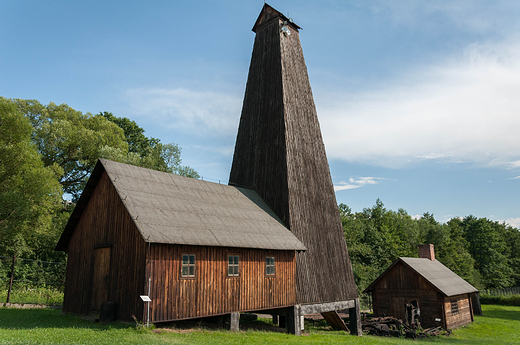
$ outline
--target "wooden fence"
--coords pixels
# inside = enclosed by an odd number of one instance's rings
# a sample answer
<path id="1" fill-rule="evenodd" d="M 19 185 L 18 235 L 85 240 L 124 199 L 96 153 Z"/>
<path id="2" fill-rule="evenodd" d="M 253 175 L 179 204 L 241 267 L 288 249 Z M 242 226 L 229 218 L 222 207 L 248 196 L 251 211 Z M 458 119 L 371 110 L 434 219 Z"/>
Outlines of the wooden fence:
<path id="1" fill-rule="evenodd" d="M 520 295 L 520 287 L 509 287 L 511 288 L 498 289 L 494 289 L 482 290 L 481 289 L 480 294 L 484 294 L 494 296 L 503 296 Z"/>

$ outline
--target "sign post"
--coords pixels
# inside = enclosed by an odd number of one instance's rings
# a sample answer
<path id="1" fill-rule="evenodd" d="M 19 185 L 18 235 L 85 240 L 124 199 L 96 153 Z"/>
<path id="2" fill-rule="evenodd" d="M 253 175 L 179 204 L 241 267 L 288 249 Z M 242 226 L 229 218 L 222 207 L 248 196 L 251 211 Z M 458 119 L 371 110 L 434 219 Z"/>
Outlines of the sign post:
<path id="1" fill-rule="evenodd" d="M 147 302 L 147 327 L 149 327 L 149 311 L 151 299 L 150 298 L 148 295 L 140 295 L 140 298 L 145 302 Z"/>

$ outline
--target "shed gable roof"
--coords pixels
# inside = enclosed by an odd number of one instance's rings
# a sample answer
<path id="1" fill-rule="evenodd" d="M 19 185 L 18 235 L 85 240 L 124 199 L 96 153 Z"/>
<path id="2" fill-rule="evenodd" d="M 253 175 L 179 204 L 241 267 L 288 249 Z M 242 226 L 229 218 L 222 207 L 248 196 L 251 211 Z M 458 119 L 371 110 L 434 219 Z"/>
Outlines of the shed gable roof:
<path id="1" fill-rule="evenodd" d="M 107 173 L 118 194 L 145 241 L 155 243 L 235 247 L 281 250 L 306 250 L 305 246 L 289 231 L 259 196 L 256 192 L 247 189 L 213 183 L 111 161 L 100 159 L 57 245 L 56 250 L 65 250 L 77 224 L 103 171 Z"/>
<path id="2" fill-rule="evenodd" d="M 416 258 L 400 257 L 368 287 L 365 291 L 371 291 L 376 282 L 377 282 L 384 277 L 387 272 L 398 263 L 401 262 L 428 281 L 433 287 L 446 296 L 453 296 L 467 293 L 478 292 L 478 290 L 470 284 L 437 260 L 431 260 L 423 258 Z"/>

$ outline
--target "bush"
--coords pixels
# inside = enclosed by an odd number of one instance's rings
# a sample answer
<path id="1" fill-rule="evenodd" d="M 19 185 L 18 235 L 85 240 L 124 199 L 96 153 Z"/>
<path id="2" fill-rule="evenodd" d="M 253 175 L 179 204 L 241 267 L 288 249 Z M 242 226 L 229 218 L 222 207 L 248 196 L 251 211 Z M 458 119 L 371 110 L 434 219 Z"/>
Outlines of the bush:
<path id="1" fill-rule="evenodd" d="M 10 303 L 27 304 L 35 304 L 58 305 L 63 304 L 63 292 L 56 287 L 44 285 L 37 286 L 21 283 L 15 283 L 12 287 L 10 298 Z M 0 292 L 0 303 L 6 302 L 8 290 L 8 284 L 3 284 L 3 288 Z"/>
<path id="2" fill-rule="evenodd" d="M 481 295 L 480 296 L 480 300 L 481 304 L 507 305 L 508 306 L 520 306 L 520 295 L 500 296 L 491 295 L 487 294 L 483 294 Z"/>

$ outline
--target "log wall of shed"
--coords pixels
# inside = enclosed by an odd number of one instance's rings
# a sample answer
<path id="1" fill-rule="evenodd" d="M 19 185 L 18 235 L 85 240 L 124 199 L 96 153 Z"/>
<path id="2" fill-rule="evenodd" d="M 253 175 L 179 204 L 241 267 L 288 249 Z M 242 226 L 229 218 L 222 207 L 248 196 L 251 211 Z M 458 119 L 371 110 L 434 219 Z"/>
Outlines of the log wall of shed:
<path id="1" fill-rule="evenodd" d="M 83 314 L 89 314 L 92 296 L 92 286 L 94 274 L 94 255 L 96 248 L 105 247 L 110 247 L 110 259 L 109 276 L 105 279 L 107 288 L 107 301 L 117 302 L 117 319 L 131 321 L 133 315 L 142 320 L 143 303 L 138 295 L 145 294 L 145 274 L 146 248 L 145 243 L 117 193 L 107 174 L 103 172 L 81 217 L 75 229 L 68 246 L 67 275 L 63 308 L 64 312 Z"/>
<path id="2" fill-rule="evenodd" d="M 448 329 L 455 328 L 462 326 L 473 321 L 473 319 L 469 293 L 461 295 L 446 297 L 444 303 L 445 316 L 446 322 L 446 326 Z M 456 301 L 458 306 L 456 314 L 452 312 L 452 301 Z"/>
<path id="3" fill-rule="evenodd" d="M 234 248 L 155 244 L 151 248 L 151 258 L 149 269 L 151 273 L 151 313 L 150 317 L 152 322 L 168 321 L 224 314 L 238 311 L 242 312 L 290 306 L 296 304 L 295 271 L 295 251 L 277 251 L 253 249 L 240 249 Z M 183 254 L 194 254 L 196 262 L 195 266 L 196 274 L 194 278 L 187 278 L 181 277 L 181 262 Z M 228 255 L 238 255 L 240 259 L 239 263 L 240 275 L 236 277 L 228 277 Z M 275 276 L 266 276 L 265 271 L 267 256 L 275 256 Z"/>
<path id="4" fill-rule="evenodd" d="M 399 261 L 378 281 L 373 285 L 372 296 L 374 315 L 379 316 L 393 316 L 400 319 L 405 319 L 405 303 L 409 303 L 414 300 L 418 300 L 421 313 L 419 320 L 423 327 L 444 326 L 445 317 L 443 310 L 444 296 L 439 293 L 432 285 L 414 271 L 404 265 Z M 434 321 L 437 317 L 441 322 Z"/>

